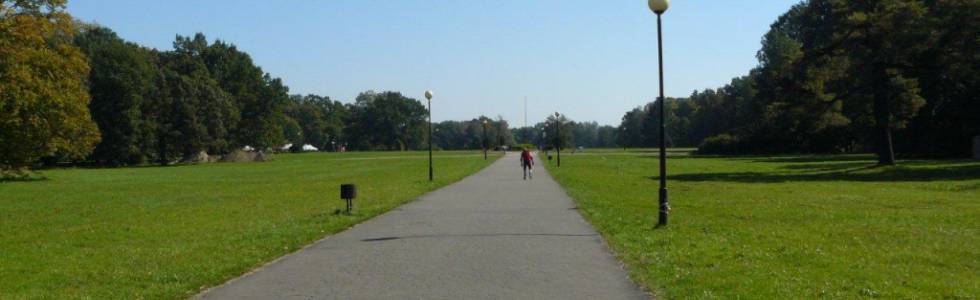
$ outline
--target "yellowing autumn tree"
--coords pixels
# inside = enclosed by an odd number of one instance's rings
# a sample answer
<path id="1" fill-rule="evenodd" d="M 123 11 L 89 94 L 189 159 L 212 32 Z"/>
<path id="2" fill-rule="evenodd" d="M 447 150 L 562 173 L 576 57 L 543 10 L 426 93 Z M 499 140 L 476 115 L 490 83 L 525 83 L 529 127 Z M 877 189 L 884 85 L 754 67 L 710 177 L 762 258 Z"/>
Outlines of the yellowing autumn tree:
<path id="1" fill-rule="evenodd" d="M 89 69 L 86 59 L 79 49 L 72 43 L 75 30 L 72 18 L 64 12 L 65 0 L 0 0 L 0 170 L 20 172 L 42 157 L 56 155 L 79 158 L 89 154 L 100 138 L 96 125 L 92 120 L 88 108 L 90 100 L 85 82 Z"/>

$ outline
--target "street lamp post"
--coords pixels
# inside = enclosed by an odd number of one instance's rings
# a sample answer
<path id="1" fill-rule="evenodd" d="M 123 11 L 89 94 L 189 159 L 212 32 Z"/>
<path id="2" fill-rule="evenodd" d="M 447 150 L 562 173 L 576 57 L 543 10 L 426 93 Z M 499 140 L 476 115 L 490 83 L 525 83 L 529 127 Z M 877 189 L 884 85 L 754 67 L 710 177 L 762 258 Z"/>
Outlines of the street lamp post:
<path id="1" fill-rule="evenodd" d="M 627 139 L 626 135 L 627 131 L 625 125 L 624 125 L 621 130 L 621 137 L 623 137 L 619 140 L 621 140 L 623 144 L 624 152 L 628 151 L 627 150 L 627 143 L 626 139 Z"/>
<path id="2" fill-rule="evenodd" d="M 497 123 L 497 131 L 496 129 L 497 136 L 496 138 L 498 147 L 501 152 L 504 153 L 504 145 L 505 147 L 504 139 L 502 134 L 503 130 L 501 126 L 503 123 L 502 121 Z"/>
<path id="3" fill-rule="evenodd" d="M 659 181 L 660 185 L 659 190 L 659 211 L 658 226 L 664 226 L 668 224 L 668 215 L 670 209 L 668 199 L 668 194 L 666 184 L 666 155 L 665 132 L 665 98 L 664 93 L 663 58 L 662 25 L 661 18 L 664 12 L 666 12 L 669 6 L 669 0 L 648 0 L 648 6 L 657 16 L 658 57 L 659 65 L 659 111 L 660 119 L 659 146 L 660 172 Z"/>
<path id="4" fill-rule="evenodd" d="M 428 140 L 429 148 L 429 179 L 431 183 L 434 180 L 433 169 L 433 157 L 432 152 L 433 148 L 432 139 L 432 129 L 431 106 L 431 100 L 434 95 L 434 93 L 430 90 L 425 91 L 425 96 L 427 100 L 428 106 L 428 120 L 429 126 L 428 130 L 429 136 Z"/>
<path id="5" fill-rule="evenodd" d="M 542 134 L 541 143 L 542 141 L 541 147 L 544 152 L 545 150 L 545 154 L 547 157 L 548 153 L 548 150 L 546 149 L 547 143 L 547 127 L 546 127 L 542 130 Z"/>
<path id="6" fill-rule="evenodd" d="M 546 122 L 542 124 L 541 133 L 542 133 L 542 137 L 541 139 L 544 144 L 547 145 L 547 140 L 545 139 L 549 128 L 548 129 L 549 124 Z"/>
<path id="7" fill-rule="evenodd" d="M 561 168 L 560 167 L 561 165 L 561 161 L 560 150 L 562 145 L 561 135 L 561 131 L 562 123 L 560 119 L 560 114 L 559 112 L 555 112 L 556 122 L 556 140 L 557 162 L 557 167 Z"/>
<path id="8" fill-rule="evenodd" d="M 488 121 L 484 119 L 482 122 L 483 136 L 482 140 L 484 155 L 485 160 L 487 160 L 488 145 L 487 136 L 487 132 L 486 132 L 488 125 Z"/>

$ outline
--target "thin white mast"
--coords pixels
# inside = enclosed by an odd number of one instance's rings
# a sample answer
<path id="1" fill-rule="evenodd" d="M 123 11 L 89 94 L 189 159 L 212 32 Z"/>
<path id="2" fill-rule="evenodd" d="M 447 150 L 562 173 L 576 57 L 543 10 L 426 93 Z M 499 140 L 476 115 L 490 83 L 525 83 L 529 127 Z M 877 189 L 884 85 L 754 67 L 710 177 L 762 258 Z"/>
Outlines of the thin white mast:
<path id="1" fill-rule="evenodd" d="M 525 129 L 528 125 L 527 122 L 527 96 L 525 96 L 524 99 L 524 125 Z"/>

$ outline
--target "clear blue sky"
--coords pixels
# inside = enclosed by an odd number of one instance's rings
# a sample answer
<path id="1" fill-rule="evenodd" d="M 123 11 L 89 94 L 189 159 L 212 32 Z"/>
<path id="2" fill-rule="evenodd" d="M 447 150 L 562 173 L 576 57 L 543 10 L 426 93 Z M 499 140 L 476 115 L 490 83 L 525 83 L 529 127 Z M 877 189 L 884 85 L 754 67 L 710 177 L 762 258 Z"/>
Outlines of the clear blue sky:
<path id="1" fill-rule="evenodd" d="M 348 103 L 364 90 L 395 90 L 420 100 L 425 89 L 433 89 L 437 95 L 433 102 L 433 120 L 468 119 L 481 115 L 505 117 L 514 127 L 523 125 L 523 97 L 528 96 L 528 122 L 534 124 L 558 109 L 574 120 L 595 120 L 602 124 L 617 125 L 624 112 L 657 97 L 656 17 L 647 9 L 645 0 L 505 0 L 483 1 L 438 0 L 288 0 L 266 1 L 238 0 L 70 0 L 68 9 L 75 17 L 110 27 L 127 40 L 162 50 L 171 49 L 175 34 L 190 35 L 198 32 L 236 44 L 267 72 L 283 79 L 293 93 L 315 93 Z M 754 68 L 762 34 L 775 19 L 799 0 L 674 0 L 664 17 L 666 88 L 667 96 L 688 96 L 694 89 L 716 88 Z"/>

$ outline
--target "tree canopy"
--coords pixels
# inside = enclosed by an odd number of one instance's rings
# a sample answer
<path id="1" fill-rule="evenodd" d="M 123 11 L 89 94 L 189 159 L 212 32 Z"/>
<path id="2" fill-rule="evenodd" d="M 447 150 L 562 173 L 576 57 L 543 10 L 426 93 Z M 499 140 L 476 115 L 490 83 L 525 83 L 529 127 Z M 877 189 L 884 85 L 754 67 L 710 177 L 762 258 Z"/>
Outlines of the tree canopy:
<path id="1" fill-rule="evenodd" d="M 974 91 L 978 90 L 980 27 L 980 2 L 967 0 L 898 0 L 876 1 L 810 0 L 796 5 L 775 21 L 762 39 L 758 67 L 721 88 L 696 91 L 685 99 L 667 100 L 667 143 L 679 146 L 699 146 L 701 152 L 724 153 L 847 152 L 872 151 L 878 154 L 880 165 L 894 164 L 896 154 L 939 156 L 968 156 L 971 138 L 980 133 L 980 100 Z M 627 113 L 621 122 L 619 142 L 629 145 L 652 145 L 647 137 L 656 134 L 656 128 L 640 125 L 660 122 L 647 105 Z"/>
<path id="2" fill-rule="evenodd" d="M 76 158 L 87 156 L 99 140 L 99 132 L 91 117 L 88 107 L 90 99 L 83 76 L 89 72 L 89 66 L 82 52 L 72 42 L 77 27 L 70 16 L 63 11 L 64 1 L 20 1 L 0 1 L 0 80 L 0 148 L 0 168 L 19 170 L 45 156 L 60 156 Z"/>
<path id="3" fill-rule="evenodd" d="M 221 155 L 246 147 L 266 152 L 290 144 L 299 152 L 306 143 L 322 150 L 414 150 L 428 147 L 428 111 L 422 102 L 395 91 L 365 91 L 348 103 L 318 95 L 291 95 L 282 80 L 267 73 L 234 44 L 219 40 L 209 41 L 203 33 L 175 37 L 172 50 L 149 49 L 124 40 L 106 27 L 75 22 L 64 10 L 65 0 L 0 0 L 0 168 L 20 170 L 40 162 L 80 162 L 109 166 L 193 160 L 202 152 Z M 973 0 L 888 0 L 876 1 L 810 0 L 801 2 L 774 21 L 761 40 L 757 67 L 719 88 L 694 91 L 687 98 L 666 98 L 666 143 L 671 146 L 698 147 L 701 153 L 747 154 L 801 152 L 832 153 L 874 151 L 882 165 L 894 164 L 897 155 L 957 157 L 970 155 L 972 137 L 980 134 L 980 38 L 980 2 Z M 433 143 L 439 149 L 484 149 L 529 142 L 543 147 L 646 147 L 658 145 L 660 117 L 655 101 L 625 112 L 618 127 L 551 117 L 535 126 L 512 129 L 503 118 L 480 117 L 462 121 L 433 123 Z"/>

